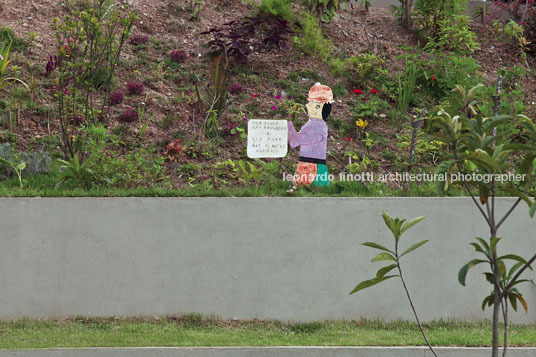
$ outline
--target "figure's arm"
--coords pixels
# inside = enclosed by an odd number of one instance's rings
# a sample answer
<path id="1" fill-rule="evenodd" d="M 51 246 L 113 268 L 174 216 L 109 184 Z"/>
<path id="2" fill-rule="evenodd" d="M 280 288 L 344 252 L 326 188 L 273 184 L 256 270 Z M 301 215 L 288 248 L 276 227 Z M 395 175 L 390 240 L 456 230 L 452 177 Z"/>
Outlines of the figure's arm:
<path id="1" fill-rule="evenodd" d="M 292 122 L 288 121 L 287 123 L 288 131 L 288 137 L 289 143 L 292 148 L 303 145 L 307 145 L 319 143 L 324 139 L 322 134 L 314 133 L 301 133 L 296 131 L 294 127 Z"/>

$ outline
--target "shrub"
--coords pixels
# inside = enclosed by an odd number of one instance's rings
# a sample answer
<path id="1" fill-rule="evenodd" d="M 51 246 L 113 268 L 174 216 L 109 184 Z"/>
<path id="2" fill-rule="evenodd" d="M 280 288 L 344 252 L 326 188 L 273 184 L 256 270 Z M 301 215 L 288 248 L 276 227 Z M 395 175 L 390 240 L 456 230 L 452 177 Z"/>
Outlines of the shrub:
<path id="1" fill-rule="evenodd" d="M 384 61 L 380 56 L 372 54 L 365 53 L 358 56 L 354 56 L 344 60 L 338 59 L 330 61 L 331 70 L 334 76 L 339 77 L 345 76 L 355 88 L 363 88 L 373 86 L 386 79 L 388 72 L 385 70 Z"/>
<path id="2" fill-rule="evenodd" d="M 96 123 L 107 115 L 104 112 L 109 100 L 111 87 L 124 45 L 130 36 L 134 22 L 137 18 L 134 12 L 124 11 L 118 6 L 112 6 L 111 1 L 93 1 L 89 6 L 71 12 L 62 19 L 54 18 L 57 42 L 60 48 L 57 54 L 58 59 L 57 67 L 54 71 L 55 75 L 56 89 L 54 93 L 54 99 L 57 104 L 57 114 L 60 120 L 62 141 L 62 148 L 66 160 L 73 161 L 76 153 L 80 164 L 85 160 L 87 153 L 85 149 L 86 141 L 80 126 L 69 119 L 83 114 L 85 123 Z"/>
<path id="3" fill-rule="evenodd" d="M 138 46 L 147 44 L 149 42 L 150 38 L 149 36 L 141 34 L 137 34 L 132 36 L 131 35 L 130 42 L 133 46 Z"/>
<path id="4" fill-rule="evenodd" d="M 45 72 L 44 72 L 41 74 L 45 77 L 49 77 L 55 70 L 58 66 L 59 65 L 59 61 L 57 56 L 49 56 L 49 59 L 45 68 Z"/>
<path id="5" fill-rule="evenodd" d="M 36 175 L 44 174 L 49 172 L 52 159 L 51 155 L 47 152 L 43 150 L 37 151 L 27 151 L 22 154 L 21 160 L 26 163 L 26 167 L 24 171 L 25 174 Z"/>
<path id="6" fill-rule="evenodd" d="M 12 145 L 9 143 L 1 143 L 0 146 L 0 159 L 3 159 L 10 162 L 18 162 L 18 159 L 17 154 L 13 149 Z M 0 175 L 5 175 L 11 172 L 9 166 L 4 165 L 0 165 Z"/>
<path id="7" fill-rule="evenodd" d="M 223 53 L 227 56 L 234 59 L 239 62 L 246 62 L 248 58 L 251 54 L 257 53 L 278 52 L 289 49 L 288 42 L 288 36 L 294 32 L 290 29 L 288 20 L 281 19 L 273 16 L 260 15 L 253 18 L 248 18 L 240 22 L 235 20 L 201 33 L 204 35 L 210 35 L 213 37 L 209 44 L 212 54 L 216 56 Z"/>
<path id="8" fill-rule="evenodd" d="M 357 99 L 352 110 L 352 114 L 353 120 L 363 119 L 364 120 L 368 119 L 372 123 L 374 122 L 373 119 L 379 119 L 381 114 L 390 107 L 389 104 L 378 95 L 374 94 L 367 94 L 367 96 L 363 96 Z"/>
<path id="9" fill-rule="evenodd" d="M 203 94 L 196 85 L 196 90 L 199 102 L 203 104 L 206 110 L 205 118 L 201 125 L 201 127 L 207 137 L 220 137 L 220 124 L 219 120 L 223 113 L 227 107 L 227 101 L 229 86 L 229 74 L 228 76 L 229 58 L 222 54 L 213 58 L 211 65 L 210 82 Z"/>
<path id="10" fill-rule="evenodd" d="M 301 15 L 299 20 L 301 27 L 300 36 L 293 36 L 293 41 L 297 48 L 298 48 L 308 55 L 316 57 L 325 62 L 331 57 L 333 49 L 333 43 L 327 38 L 324 35 L 317 19 L 312 13 L 306 12 Z"/>
<path id="11" fill-rule="evenodd" d="M 110 105 L 113 106 L 120 104 L 123 102 L 124 98 L 123 94 L 119 91 L 115 91 L 117 92 L 113 92 L 110 96 Z"/>
<path id="12" fill-rule="evenodd" d="M 262 13 L 269 14 L 273 16 L 282 18 L 288 21 L 294 20 L 294 16 L 291 10 L 291 3 L 295 2 L 295 0 L 262 0 L 259 8 Z"/>
<path id="13" fill-rule="evenodd" d="M 501 11 L 505 11 L 509 14 L 516 24 L 522 27 L 522 33 L 520 33 L 519 29 L 510 24 L 511 37 L 517 37 L 516 39 L 521 43 L 521 38 L 525 39 L 523 46 L 527 47 L 528 51 L 533 54 L 536 53 L 536 2 L 532 0 L 513 0 L 508 2 L 500 1 L 495 1 L 490 6 L 490 18 L 501 22 L 506 25 L 509 23 L 504 21 L 504 16 L 501 15 Z"/>
<path id="14" fill-rule="evenodd" d="M 242 93 L 243 89 L 241 85 L 238 83 L 235 82 L 231 84 L 229 88 L 229 92 L 232 94 L 237 94 Z"/>
<path id="15" fill-rule="evenodd" d="M 415 19 L 415 22 L 421 26 L 419 30 L 424 37 L 431 37 L 435 39 L 439 34 L 441 27 L 441 25 L 444 20 L 448 20 L 458 15 L 462 15 L 467 6 L 467 0 L 428 0 L 426 1 L 417 1 L 414 6 L 414 10 L 412 15 Z"/>
<path id="16" fill-rule="evenodd" d="M 179 154 L 182 150 L 181 141 L 180 139 L 176 139 L 175 141 L 171 142 L 168 144 L 166 152 L 165 151 L 164 155 L 175 155 Z"/>
<path id="17" fill-rule="evenodd" d="M 139 148 L 122 156 L 112 149 L 106 149 L 94 152 L 87 161 L 87 166 L 94 173 L 93 180 L 94 184 L 98 186 L 114 187 L 119 188 L 129 188 L 142 186 L 146 187 L 163 180 L 165 178 L 164 171 L 164 157 L 155 152 L 155 150 L 143 148 Z"/>
<path id="18" fill-rule="evenodd" d="M 329 23 L 332 18 L 337 18 L 337 11 L 340 9 L 341 5 L 348 6 L 349 0 L 305 0 L 311 11 L 314 11 L 323 22 Z"/>
<path id="19" fill-rule="evenodd" d="M 187 53 L 183 50 L 175 50 L 170 53 L 170 60 L 176 63 L 181 63 L 185 61 L 187 57 Z"/>
<path id="20" fill-rule="evenodd" d="M 136 122 L 138 119 L 138 112 L 136 109 L 132 108 L 128 108 L 121 113 L 120 120 L 123 122 Z"/>
<path id="21" fill-rule="evenodd" d="M 11 50 L 14 51 L 22 51 L 26 50 L 29 46 L 29 43 L 25 40 L 15 35 L 15 34 L 11 28 L 7 27 L 1 27 L 0 30 L 0 42 L 8 43 L 12 42 Z"/>
<path id="22" fill-rule="evenodd" d="M 460 54 L 464 54 L 468 55 L 473 53 L 476 49 L 480 49 L 479 43 L 475 41 L 476 35 L 469 26 L 470 19 L 467 15 L 456 15 L 439 21 L 439 28 L 436 38 L 430 36 L 426 48 L 428 51 L 435 50 L 444 50 Z"/>
<path id="23" fill-rule="evenodd" d="M 140 95 L 144 93 L 144 87 L 143 83 L 137 82 L 128 82 L 127 85 L 127 91 L 129 95 Z"/>
<path id="24" fill-rule="evenodd" d="M 471 57 L 444 53 L 440 51 L 435 51 L 427 57 L 416 59 L 417 65 L 417 84 L 437 98 L 442 98 L 446 95 L 459 84 L 465 87 L 471 87 L 484 80 L 479 72 L 481 68 L 477 61 Z"/>

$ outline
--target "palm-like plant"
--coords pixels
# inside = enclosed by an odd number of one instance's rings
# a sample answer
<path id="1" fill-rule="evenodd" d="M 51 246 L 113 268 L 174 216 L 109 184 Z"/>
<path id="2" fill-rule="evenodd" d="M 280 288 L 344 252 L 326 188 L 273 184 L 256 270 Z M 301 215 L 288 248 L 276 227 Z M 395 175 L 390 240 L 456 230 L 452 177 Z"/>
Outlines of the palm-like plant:
<path id="1" fill-rule="evenodd" d="M 76 186 L 81 186 L 86 189 L 91 186 L 94 173 L 92 170 L 87 167 L 87 160 L 80 164 L 77 154 L 74 154 L 72 161 L 58 160 L 65 165 L 61 166 L 62 171 L 62 177 L 57 186 L 61 186 L 67 183 L 72 183 Z"/>

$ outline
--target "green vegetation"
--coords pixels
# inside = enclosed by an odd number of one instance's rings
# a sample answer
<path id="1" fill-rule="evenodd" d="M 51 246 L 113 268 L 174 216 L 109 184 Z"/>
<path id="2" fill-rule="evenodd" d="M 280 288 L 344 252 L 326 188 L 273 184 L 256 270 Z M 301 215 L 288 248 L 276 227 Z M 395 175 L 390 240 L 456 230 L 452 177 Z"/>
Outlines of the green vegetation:
<path id="1" fill-rule="evenodd" d="M 508 344 L 509 307 L 517 311 L 518 302 L 528 313 L 528 306 L 520 290 L 522 282 L 535 286 L 534 280 L 522 279 L 522 274 L 528 269 L 533 270 L 531 265 L 536 259 L 534 252 L 530 252 L 526 258 L 513 254 L 504 254 L 500 240 L 515 237 L 503 237 L 499 229 L 521 202 L 528 204 L 528 213 L 532 218 L 536 211 L 536 197 L 533 184 L 536 179 L 536 127 L 533 120 L 523 115 L 512 116 L 498 115 L 499 99 L 495 101 L 495 114 L 490 118 L 478 110 L 478 90 L 482 84 L 469 89 L 457 86 L 451 98 L 442 106 L 432 121 L 433 136 L 448 148 L 439 167 L 445 172 L 457 172 L 463 175 L 490 175 L 491 179 L 476 178 L 472 180 L 438 182 L 438 191 L 443 192 L 448 185 L 460 185 L 468 192 L 489 228 L 488 240 L 476 236 L 477 243 L 470 243 L 476 251 L 483 254 L 486 259 L 473 259 L 459 270 L 458 281 L 465 286 L 466 275 L 470 268 L 481 263 L 488 263 L 490 271 L 484 273 L 487 282 L 492 285 L 492 292 L 482 300 L 482 309 L 488 306 L 493 308 L 492 327 L 492 357 L 498 356 L 499 342 L 499 321 L 503 319 L 504 355 Z M 496 205 L 495 198 L 498 190 L 506 190 L 518 198 L 505 214 L 496 213 Z M 498 135 L 496 128 L 505 124 L 519 127 L 526 137 L 508 138 Z M 504 182 L 495 177 L 513 172 L 520 174 L 521 180 Z"/>
<path id="2" fill-rule="evenodd" d="M 187 347 L 204 346 L 377 346 L 422 345 L 422 341 L 417 325 L 403 321 L 391 322 L 369 321 L 364 320 L 353 322 L 334 321 L 299 323 L 292 323 L 253 321 L 225 321 L 214 319 L 205 319 L 198 315 L 155 319 L 119 319 L 77 318 L 67 321 L 25 320 L 0 323 L 0 349 L 16 349 L 70 347 L 124 347 L 147 346 L 183 346 Z M 432 344 L 446 346 L 489 346 L 488 332 L 490 323 L 465 323 L 445 321 L 422 324 L 427 330 Z M 534 346 L 536 339 L 536 326 L 532 325 L 510 325 L 512 343 L 518 346 Z"/>
<path id="3" fill-rule="evenodd" d="M 111 0 L 76 0 L 54 5 L 58 18 L 51 20 L 50 33 L 16 33 L 8 27 L 0 28 L 0 160 L 0 190 L 3 195 L 135 195 L 221 195 L 230 196 L 285 195 L 290 182 L 281 180 L 283 173 L 294 174 L 297 152 L 279 160 L 248 160 L 246 153 L 248 119 L 260 118 L 292 121 L 298 128 L 308 120 L 304 106 L 309 88 L 317 81 L 331 86 L 336 98 L 329 121 L 328 158 L 329 171 L 336 178 L 342 173 L 436 172 L 443 147 L 430 137 L 430 119 L 449 101 L 456 86 L 467 88 L 487 83 L 476 91 L 479 111 L 488 117 L 494 115 L 497 87 L 488 74 L 494 63 L 484 60 L 478 43 L 485 34 L 474 32 L 470 18 L 464 15 L 462 0 L 436 0 L 416 3 L 411 9 L 409 31 L 387 20 L 357 32 L 355 24 L 376 23 L 378 9 L 365 13 L 346 8 L 347 0 L 276 0 L 246 1 L 231 5 L 229 1 L 205 2 L 195 0 L 182 7 L 170 0 L 166 6 L 172 15 L 170 26 L 162 29 L 163 36 L 155 36 L 146 26 L 150 19 L 138 24 L 136 8 L 128 5 L 114 6 Z M 496 73 L 502 77 L 501 96 L 497 112 L 502 115 L 531 114 L 533 97 L 529 92 L 534 75 L 525 53 L 517 53 L 529 34 L 526 27 L 499 22 L 489 28 L 520 56 L 516 62 L 504 55 L 510 49 L 498 51 L 505 64 Z M 294 196 L 353 195 L 367 196 L 406 195 L 399 182 L 367 183 L 337 182 L 330 190 L 300 189 Z M 497 125 L 497 136 L 506 143 L 519 137 L 528 142 L 517 122 L 511 121 Z M 433 196 L 437 194 L 430 183 L 411 183 L 407 195 Z M 222 21 L 201 29 L 200 17 L 220 13 Z M 449 187 L 449 195 L 460 194 L 460 189 Z M 43 46 L 55 35 L 55 46 Z M 203 34 L 190 36 L 184 45 L 184 34 Z M 141 17 L 159 16 L 151 11 Z M 394 30 L 402 36 L 388 37 Z M 340 12 L 339 21 L 329 21 Z"/>
<path id="4" fill-rule="evenodd" d="M 301 30 L 299 30 L 299 36 L 295 36 L 293 39 L 295 45 L 299 49 L 310 56 L 316 57 L 320 60 L 325 62 L 329 60 L 332 54 L 333 48 L 333 43 L 327 38 L 324 35 L 316 17 L 311 12 L 304 12 L 299 16 L 300 20 Z"/>
<path id="5" fill-rule="evenodd" d="M 13 31 L 13 30 L 8 27 L 1 27 L 0 30 L 0 43 L 8 43 L 12 42 L 12 46 L 11 47 L 12 51 L 17 51 L 19 52 L 24 51 L 29 47 L 29 43 L 22 38 L 17 36 L 16 35 Z"/>
<path id="6" fill-rule="evenodd" d="M 282 18 L 288 21 L 294 20 L 294 14 L 292 13 L 290 5 L 295 0 L 262 0 L 259 7 L 260 11 L 278 17 Z"/>
<path id="7" fill-rule="evenodd" d="M 275 196 L 288 196 L 287 190 L 289 186 L 289 182 L 281 181 L 256 185 L 247 185 L 224 188 L 216 188 L 209 182 L 178 189 L 173 189 L 165 186 L 122 188 L 113 188 L 102 186 L 86 189 L 82 187 L 57 187 L 58 181 L 62 179 L 61 175 L 56 176 L 52 175 L 30 176 L 22 181 L 25 186 L 21 189 L 17 178 L 11 178 L 0 183 L 0 196 L 11 197 L 130 197 L 138 196 L 143 197 L 252 197 Z M 355 196 L 368 197 L 394 197 L 402 195 L 402 189 L 392 189 L 381 183 L 365 184 L 358 182 L 345 181 L 347 182 L 336 182 L 328 188 L 305 188 L 294 193 L 293 197 L 351 197 Z M 417 185 L 411 182 L 408 196 L 430 197 L 436 195 L 435 189 L 432 183 L 425 185 Z M 451 195 L 464 195 L 462 190 L 452 190 Z"/>

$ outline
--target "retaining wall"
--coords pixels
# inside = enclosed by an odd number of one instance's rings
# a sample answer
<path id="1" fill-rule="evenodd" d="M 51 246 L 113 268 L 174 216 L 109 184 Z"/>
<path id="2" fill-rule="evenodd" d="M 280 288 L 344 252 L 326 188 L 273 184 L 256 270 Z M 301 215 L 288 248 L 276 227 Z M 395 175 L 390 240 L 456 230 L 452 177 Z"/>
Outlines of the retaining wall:
<path id="1" fill-rule="evenodd" d="M 212 314 L 225 318 L 303 321 L 334 319 L 380 318 L 389 320 L 414 319 L 399 281 L 394 279 L 354 295 L 348 295 L 357 282 L 373 277 L 380 264 L 369 262 L 377 251 L 360 245 L 366 241 L 377 241 L 392 247 L 392 238 L 381 217 L 383 210 L 395 216 L 412 218 L 423 214 L 427 218 L 411 229 L 402 237 L 401 246 L 406 247 L 419 240 L 430 239 L 429 243 L 402 260 L 407 282 L 423 321 L 444 318 L 475 320 L 490 318 L 491 310 L 481 311 L 480 302 L 491 290 L 478 266 L 468 273 L 467 288 L 457 283 L 457 271 L 468 260 L 478 257 L 469 244 L 476 235 L 487 238 L 488 232 L 482 218 L 469 198 L 5 198 L 0 200 L 0 221 L 2 244 L 0 255 L 0 318 L 5 320 L 26 317 L 109 316 L 160 315 L 190 313 Z M 515 253 L 527 257 L 536 251 L 536 219 L 529 219 L 526 205 L 522 204 L 500 229 L 500 251 Z M 536 288 L 526 285 L 521 287 L 530 309 L 527 315 L 521 310 L 511 315 L 513 323 L 536 322 Z M 497 200 L 497 213 L 504 213 L 514 199 L 502 198 Z M 524 277 L 536 279 L 535 272 L 530 272 Z"/>

